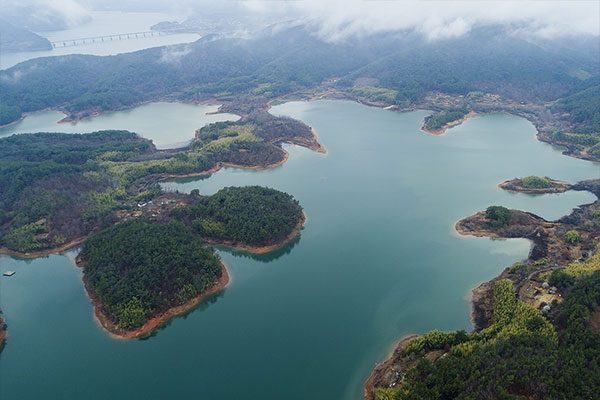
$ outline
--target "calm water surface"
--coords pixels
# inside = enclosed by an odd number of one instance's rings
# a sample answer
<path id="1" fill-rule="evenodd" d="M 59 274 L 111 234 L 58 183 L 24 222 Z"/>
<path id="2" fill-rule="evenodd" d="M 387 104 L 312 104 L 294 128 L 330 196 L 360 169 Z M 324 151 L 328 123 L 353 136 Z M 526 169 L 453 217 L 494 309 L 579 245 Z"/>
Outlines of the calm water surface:
<path id="1" fill-rule="evenodd" d="M 129 110 L 105 113 L 98 116 L 76 122 L 66 123 L 57 123 L 67 116 L 59 111 L 45 111 L 32 114 L 15 124 L 0 129 L 0 138 L 17 133 L 50 132 L 81 133 L 87 133 L 100 130 L 120 129 L 129 130 L 153 141 L 158 148 L 173 148 L 187 145 L 194 137 L 195 130 L 209 123 L 230 120 L 237 120 L 239 116 L 232 114 L 208 114 L 215 112 L 219 107 L 215 105 L 199 105 L 176 103 L 155 102 L 143 105 Z"/>
<path id="2" fill-rule="evenodd" d="M 315 128 L 328 152 L 327 156 L 289 145 L 290 161 L 278 168 L 266 171 L 250 171 L 227 168 L 207 178 L 166 183 L 165 187 L 187 192 L 195 187 L 208 194 L 230 185 L 261 184 L 292 193 L 302 204 L 309 219 L 298 240 L 274 254 L 251 257 L 243 253 L 220 251 L 234 278 L 227 289 L 184 317 L 178 317 L 148 340 L 112 340 L 95 322 L 81 282 L 81 272 L 72 264 L 75 252 L 27 261 L 6 257 L 0 258 L 0 272 L 11 269 L 18 271 L 12 278 L 0 278 L 0 302 L 9 326 L 9 339 L 0 359 L 0 399 L 126 399 L 131 398 L 162 399 L 176 396 L 183 399 L 361 399 L 363 381 L 403 335 L 435 329 L 471 329 L 468 296 L 472 287 L 496 275 L 505 266 L 526 257 L 530 245 L 524 240 L 496 240 L 457 236 L 452 228 L 456 220 L 495 203 L 536 212 L 547 218 L 557 218 L 579 204 L 594 201 L 587 192 L 535 197 L 501 191 L 495 184 L 512 177 L 536 174 L 571 181 L 600 176 L 600 165 L 563 156 L 555 147 L 535 141 L 533 126 L 525 120 L 507 115 L 478 116 L 436 138 L 418 130 L 427 112 L 421 111 L 401 114 L 342 101 L 321 101 L 289 103 L 275 107 L 272 113 L 299 118 Z"/>
<path id="3" fill-rule="evenodd" d="M 162 13 L 140 12 L 96 11 L 91 13 L 92 19 L 88 23 L 69 29 L 50 32 L 40 32 L 39 34 L 51 41 L 56 41 L 94 37 L 126 33 L 149 31 L 151 26 L 162 21 L 183 21 L 186 16 Z M 201 38 L 198 34 L 187 33 L 122 40 L 117 40 L 64 47 L 57 47 L 50 51 L 0 52 L 0 69 L 7 69 L 19 63 L 33 58 L 73 54 L 108 55 L 131 52 L 153 47 L 192 42 Z"/>

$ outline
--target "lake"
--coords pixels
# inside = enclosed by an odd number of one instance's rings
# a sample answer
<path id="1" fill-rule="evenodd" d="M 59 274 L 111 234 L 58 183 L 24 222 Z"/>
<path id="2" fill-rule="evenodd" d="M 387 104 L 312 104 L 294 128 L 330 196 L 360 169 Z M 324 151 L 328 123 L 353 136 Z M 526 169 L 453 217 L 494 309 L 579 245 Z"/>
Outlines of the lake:
<path id="1" fill-rule="evenodd" d="M 57 124 L 67 115 L 59 111 L 44 111 L 31 114 L 15 124 L 0 129 L 0 137 L 5 137 L 17 133 L 50 132 L 79 133 L 87 133 L 100 130 L 111 130 L 116 129 L 129 130 L 151 140 L 160 149 L 181 147 L 186 145 L 194 138 L 195 130 L 209 123 L 230 120 L 237 120 L 239 116 L 232 114 L 213 114 L 219 107 L 215 105 L 199 105 L 176 103 L 155 102 L 143 105 L 129 110 L 106 113 L 79 121 Z"/>
<path id="2" fill-rule="evenodd" d="M 162 13 L 144 12 L 94 11 L 90 13 L 91 20 L 87 23 L 69 29 L 49 32 L 38 32 L 41 36 L 45 37 L 50 41 L 61 41 L 126 33 L 131 33 L 149 31 L 151 26 L 162 21 L 183 21 L 186 16 Z M 4 52 L 0 58 L 0 69 L 7 69 L 19 63 L 33 58 L 73 54 L 108 55 L 131 52 L 153 47 L 192 42 L 199 39 L 200 35 L 193 33 L 182 33 L 159 36 L 143 37 L 132 39 L 90 43 L 75 46 L 57 47 L 52 50 L 44 51 Z"/>
<path id="3" fill-rule="evenodd" d="M 278 252 L 259 256 L 224 250 L 219 251 L 233 278 L 229 287 L 145 340 L 114 340 L 94 321 L 92 307 L 81 282 L 81 273 L 72 262 L 77 251 L 31 260 L 0 257 L 0 272 L 15 270 L 13 278 L 0 277 L 0 303 L 9 328 L 7 344 L 0 358 L 0 398 L 7 399 L 128 399 L 200 398 L 205 399 L 362 399 L 362 385 L 377 362 L 382 361 L 403 335 L 435 330 L 471 329 L 469 289 L 497 275 L 503 268 L 526 257 L 530 246 L 526 240 L 497 240 L 458 236 L 453 229 L 455 221 L 494 204 L 530 210 L 551 220 L 567 213 L 576 205 L 593 201 L 596 197 L 582 192 L 537 196 L 504 192 L 495 186 L 506 179 L 535 174 L 572 182 L 600 176 L 600 165 L 564 156 L 558 149 L 535 139 L 535 128 L 525 119 L 501 114 L 474 117 L 437 138 L 419 131 L 427 111 L 397 113 L 344 101 L 290 102 L 272 108 L 272 113 L 300 119 L 315 129 L 328 152 L 325 156 L 300 147 L 285 145 L 291 157 L 282 167 L 264 171 L 226 168 L 211 176 L 164 183 L 165 189 L 187 191 L 196 188 L 208 195 L 225 186 L 259 184 L 290 192 L 300 201 L 308 218 L 300 237 Z"/>

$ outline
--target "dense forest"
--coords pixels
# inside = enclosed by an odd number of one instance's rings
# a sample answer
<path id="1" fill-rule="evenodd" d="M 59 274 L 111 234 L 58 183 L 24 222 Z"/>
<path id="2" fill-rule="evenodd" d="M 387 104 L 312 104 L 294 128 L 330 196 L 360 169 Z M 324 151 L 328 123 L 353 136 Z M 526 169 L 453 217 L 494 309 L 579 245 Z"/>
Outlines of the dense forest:
<path id="1" fill-rule="evenodd" d="M 405 351 L 406 358 L 420 359 L 416 365 L 405 373 L 401 384 L 393 388 L 377 388 L 375 394 L 377 400 L 406 399 L 476 399 L 487 398 L 510 399 L 598 399 L 600 383 L 600 334 L 597 326 L 590 326 L 590 319 L 600 306 L 600 270 L 571 281 L 564 291 L 564 300 L 550 316 L 545 316 L 538 310 L 516 299 L 511 282 L 503 279 L 495 284 L 494 295 L 494 320 L 491 326 L 481 331 L 470 334 L 463 332 L 445 333 L 434 331 L 410 342 Z M 422 355 L 437 348 L 448 354 L 432 362 Z"/>
<path id="2" fill-rule="evenodd" d="M 210 196 L 176 194 L 175 198 L 188 203 L 161 211 L 165 204 L 151 212 L 152 217 L 148 218 L 144 215 L 123 221 L 90 236 L 83 244 L 81 254 L 85 277 L 92 292 L 98 296 L 104 313 L 122 329 L 129 330 L 141 326 L 150 318 L 171 307 L 182 304 L 212 287 L 221 275 L 221 268 L 218 257 L 212 248 L 205 245 L 207 240 L 217 243 L 240 245 L 262 245 L 284 242 L 303 219 L 302 209 L 291 195 L 272 189 L 254 186 L 236 188 L 231 186 Z"/>
<path id="3" fill-rule="evenodd" d="M 287 118 L 279 118 L 262 114 L 241 122 L 209 125 L 199 130 L 196 139 L 189 147 L 176 151 L 158 151 L 151 142 L 127 131 L 106 131 L 84 134 L 43 133 L 16 135 L 0 139 L 0 247 L 26 252 L 56 247 L 87 234 L 94 228 L 108 226 L 116 221 L 115 210 L 126 210 L 135 207 L 136 202 L 147 200 L 160 193 L 160 187 L 152 183 L 167 175 L 179 175 L 206 171 L 223 162 L 252 167 L 267 167 L 283 160 L 285 155 L 278 143 L 285 141 L 312 147 L 318 145 L 310 129 L 303 123 Z M 231 240 L 243 240 L 230 235 Z"/>
<path id="4" fill-rule="evenodd" d="M 0 239 L 3 245 L 13 250 L 24 251 L 38 250 L 59 245 L 69 240 L 87 233 L 95 226 L 104 226 L 115 221 L 111 212 L 127 197 L 125 190 L 114 184 L 114 177 L 108 171 L 105 163 L 118 162 L 130 162 L 140 156 L 152 153 L 154 149 L 150 142 L 126 131 L 105 131 L 88 134 L 51 134 L 16 135 L 0 139 Z M 50 224 L 53 231 L 47 230 Z"/>
<path id="5" fill-rule="evenodd" d="M 590 153 L 600 158 L 600 84 L 597 79 L 590 79 L 592 85 L 581 90 L 575 91 L 571 94 L 559 100 L 551 106 L 551 110 L 559 115 L 564 119 L 571 123 L 574 128 L 572 132 L 559 130 L 554 133 L 554 139 L 558 142 L 564 142 L 578 145 L 591 146 Z"/>
<path id="6" fill-rule="evenodd" d="M 124 221 L 91 236 L 84 242 L 80 255 L 84 265 L 84 276 L 91 290 L 101 302 L 103 312 L 122 329 L 129 330 L 143 325 L 149 318 L 171 307 L 182 304 L 204 292 L 216 283 L 222 274 L 222 267 L 218 257 L 212 248 L 204 246 L 202 240 L 181 222 L 173 220 L 166 224 L 153 223 L 143 217 Z"/>
<path id="7" fill-rule="evenodd" d="M 222 189 L 213 195 L 201 198 L 196 204 L 174 208 L 170 214 L 183 221 L 202 237 L 216 241 L 223 241 L 256 245 L 266 245 L 280 242 L 288 237 L 303 219 L 302 209 L 296 200 L 290 195 L 273 189 L 257 186 L 231 187 Z"/>

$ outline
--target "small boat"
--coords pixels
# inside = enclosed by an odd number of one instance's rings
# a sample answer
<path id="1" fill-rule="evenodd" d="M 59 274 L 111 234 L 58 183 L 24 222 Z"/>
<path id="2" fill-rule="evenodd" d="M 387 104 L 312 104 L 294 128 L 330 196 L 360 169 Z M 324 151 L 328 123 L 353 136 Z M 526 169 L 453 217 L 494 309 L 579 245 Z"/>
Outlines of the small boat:
<path id="1" fill-rule="evenodd" d="M 17 272 L 13 271 L 7 271 L 3 273 L 3 275 L 8 277 L 12 276 Z"/>

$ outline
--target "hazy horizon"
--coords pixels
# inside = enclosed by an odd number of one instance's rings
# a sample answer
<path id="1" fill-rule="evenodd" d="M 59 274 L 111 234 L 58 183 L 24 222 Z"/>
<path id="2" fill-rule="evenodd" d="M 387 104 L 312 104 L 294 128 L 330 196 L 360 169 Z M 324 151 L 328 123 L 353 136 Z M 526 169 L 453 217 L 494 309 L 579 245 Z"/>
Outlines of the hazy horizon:
<path id="1" fill-rule="evenodd" d="M 323 40 L 336 41 L 385 32 L 402 31 L 413 31 L 431 40 L 461 36 L 480 26 L 502 25 L 513 34 L 547 39 L 578 35 L 600 35 L 600 2 L 592 1 L 429 1 L 339 0 L 317 1 L 230 1 L 216 4 L 208 1 L 175 0 L 167 3 L 155 0 L 147 1 L 132 0 L 126 1 L 72 0 L 8 0 L 2 3 L 2 14 L 13 22 L 32 25 L 54 26 L 60 29 L 85 24 L 92 16 L 92 12 L 101 10 L 163 12 L 209 19 L 225 15 L 249 21 L 263 21 L 269 23 L 294 20 L 309 24 Z"/>

